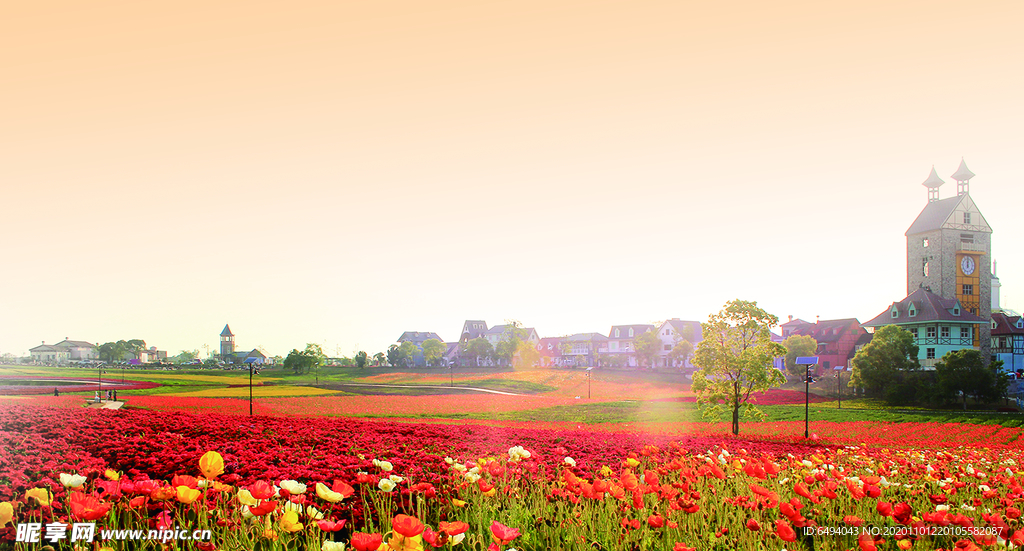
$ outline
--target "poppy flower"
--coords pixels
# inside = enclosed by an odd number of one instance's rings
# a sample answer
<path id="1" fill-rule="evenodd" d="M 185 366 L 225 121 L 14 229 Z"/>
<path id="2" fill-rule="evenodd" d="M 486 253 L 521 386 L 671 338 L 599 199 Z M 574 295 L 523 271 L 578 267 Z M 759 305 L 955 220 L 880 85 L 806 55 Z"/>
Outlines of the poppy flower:
<path id="1" fill-rule="evenodd" d="M 202 495 L 201 491 L 183 485 L 176 487 L 176 497 L 179 502 L 186 504 L 191 504 Z"/>
<path id="2" fill-rule="evenodd" d="M 392 529 L 403 536 L 410 538 L 421 534 L 425 528 L 424 524 L 415 517 L 402 514 L 395 516 L 392 522 Z"/>
<path id="3" fill-rule="evenodd" d="M 654 528 L 660 528 L 664 526 L 665 522 L 664 518 L 657 514 L 653 514 L 648 517 L 647 521 L 648 525 Z"/>
<path id="4" fill-rule="evenodd" d="M 13 508 L 13 504 L 10 502 L 0 502 L 0 528 L 4 527 L 8 523 L 12 522 L 14 513 Z"/>
<path id="5" fill-rule="evenodd" d="M 94 495 L 89 495 L 79 492 L 74 492 L 70 494 L 69 499 L 72 515 L 77 520 L 93 521 L 105 517 L 111 508 L 111 504 L 102 502 Z"/>
<path id="6" fill-rule="evenodd" d="M 204 477 L 208 479 L 212 479 L 215 478 L 224 472 L 224 461 L 222 456 L 216 451 L 208 451 L 200 458 L 199 463 L 200 470 Z"/>
<path id="7" fill-rule="evenodd" d="M 678 542 L 673 546 L 672 551 L 695 551 L 695 548 L 686 546 L 682 543 Z"/>
<path id="8" fill-rule="evenodd" d="M 346 525 L 346 521 L 347 520 L 343 519 L 339 521 L 325 520 L 316 520 L 316 524 L 322 531 L 329 532 L 335 532 L 340 530 Z"/>
<path id="9" fill-rule="evenodd" d="M 378 533 L 364 533 L 358 532 L 352 534 L 350 543 L 356 551 L 376 551 L 382 545 L 382 535 Z"/>
<path id="10" fill-rule="evenodd" d="M 491 521 L 490 530 L 495 541 L 495 542 L 501 545 L 505 545 L 517 538 L 520 534 L 519 530 L 504 525 L 496 521 Z"/>
<path id="11" fill-rule="evenodd" d="M 44 506 L 50 505 L 52 500 L 52 496 L 48 490 L 44 488 L 33 488 L 28 490 L 27 490 L 25 495 L 26 499 L 33 499 L 39 503 L 39 505 Z M 1 522 L 0 526 L 2 526 Z"/>
<path id="12" fill-rule="evenodd" d="M 756 520 L 751 518 L 746 523 L 746 528 L 749 530 L 754 531 L 758 531 L 760 530 L 760 526 L 759 524 Z"/>
<path id="13" fill-rule="evenodd" d="M 790 525 L 784 520 L 780 519 L 776 521 L 776 534 L 785 541 L 790 542 L 794 542 L 796 539 L 796 533 Z"/>
<path id="14" fill-rule="evenodd" d="M 422 534 L 422 539 L 432 546 L 435 547 L 443 547 L 448 541 L 448 535 L 442 531 L 435 531 L 427 527 Z"/>
<path id="15" fill-rule="evenodd" d="M 341 493 L 335 492 L 322 483 L 318 482 L 315 486 L 315 489 L 317 496 L 331 503 L 336 503 L 345 498 Z"/>
<path id="16" fill-rule="evenodd" d="M 170 485 L 174 487 L 183 486 L 194 489 L 198 488 L 198 480 L 194 477 L 186 475 L 175 475 L 171 480 Z"/>
<path id="17" fill-rule="evenodd" d="M 302 530 L 304 526 L 299 520 L 297 512 L 293 510 L 287 510 L 281 517 L 279 521 L 281 528 L 287 532 L 292 533 Z"/>
<path id="18" fill-rule="evenodd" d="M 71 488 L 78 488 L 82 487 L 86 480 L 86 477 L 81 475 L 72 475 L 64 473 L 60 473 L 59 478 L 60 482 L 66 487 Z"/>
<path id="19" fill-rule="evenodd" d="M 438 531 L 444 532 L 451 536 L 457 535 L 468 531 L 469 526 L 466 522 L 458 521 L 453 522 L 441 521 L 438 526 Z"/>
<path id="20" fill-rule="evenodd" d="M 272 512 L 277 509 L 277 504 L 273 501 L 265 500 L 255 507 L 250 507 L 249 511 L 256 516 L 263 516 L 268 514 Z"/>
<path id="21" fill-rule="evenodd" d="M 262 480 L 258 480 L 246 488 L 253 498 L 262 500 L 264 499 L 268 499 L 274 495 L 273 487 L 267 482 Z"/>

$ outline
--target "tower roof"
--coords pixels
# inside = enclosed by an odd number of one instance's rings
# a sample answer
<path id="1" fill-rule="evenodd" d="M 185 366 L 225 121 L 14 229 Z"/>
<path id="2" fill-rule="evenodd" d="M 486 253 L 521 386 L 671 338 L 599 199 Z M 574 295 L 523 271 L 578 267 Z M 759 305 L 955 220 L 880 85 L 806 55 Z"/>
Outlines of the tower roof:
<path id="1" fill-rule="evenodd" d="M 930 173 L 927 179 L 922 183 L 925 187 L 932 188 L 936 188 L 944 184 L 944 181 L 939 178 L 933 164 L 933 166 Z"/>
<path id="2" fill-rule="evenodd" d="M 962 158 L 961 162 L 957 170 L 951 177 L 955 180 L 959 182 L 967 181 L 976 175 L 970 171 Z M 934 173 L 934 167 L 933 170 Z"/>
<path id="3" fill-rule="evenodd" d="M 221 336 L 234 336 L 230 329 L 228 324 L 226 324 L 223 330 L 220 335 Z"/>

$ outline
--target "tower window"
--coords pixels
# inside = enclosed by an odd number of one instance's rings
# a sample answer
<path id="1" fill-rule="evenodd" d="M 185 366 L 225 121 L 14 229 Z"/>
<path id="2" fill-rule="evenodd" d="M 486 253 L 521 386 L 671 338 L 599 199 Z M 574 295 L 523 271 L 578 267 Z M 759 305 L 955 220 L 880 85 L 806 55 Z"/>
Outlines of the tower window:
<path id="1" fill-rule="evenodd" d="M 929 276 L 929 263 L 926 259 L 924 262 L 923 260 L 922 271 L 922 275 L 926 277 Z"/>
<path id="2" fill-rule="evenodd" d="M 974 243 L 974 238 L 973 234 L 962 234 L 960 235 L 961 243 Z"/>
<path id="3" fill-rule="evenodd" d="M 971 222 L 971 213 L 969 212 L 964 212 L 963 215 L 964 224 L 970 224 Z"/>
<path id="4" fill-rule="evenodd" d="M 929 240 L 928 238 L 924 238 L 922 241 L 922 246 L 925 247 L 925 248 L 929 246 Z"/>
<path id="5" fill-rule="evenodd" d="M 630 328 L 629 331 L 629 337 L 633 337 L 634 336 L 634 332 L 633 328 Z"/>
<path id="6" fill-rule="evenodd" d="M 963 284 L 962 287 L 962 295 L 973 295 L 973 284 Z"/>
<path id="7" fill-rule="evenodd" d="M 936 334 L 936 329 L 934 326 L 930 326 L 926 328 L 926 338 L 933 339 L 935 338 Z"/>
<path id="8" fill-rule="evenodd" d="M 946 338 L 950 337 L 950 328 L 947 326 L 944 326 L 940 327 L 940 336 L 944 338 Z"/>

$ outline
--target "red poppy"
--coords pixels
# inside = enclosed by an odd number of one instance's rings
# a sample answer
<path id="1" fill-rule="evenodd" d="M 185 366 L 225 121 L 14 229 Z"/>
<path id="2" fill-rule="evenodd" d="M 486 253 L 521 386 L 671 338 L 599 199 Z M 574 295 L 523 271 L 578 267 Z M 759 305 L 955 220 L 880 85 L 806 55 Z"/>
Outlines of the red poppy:
<path id="1" fill-rule="evenodd" d="M 660 528 L 664 526 L 665 522 L 664 518 L 657 514 L 653 514 L 648 517 L 647 521 L 648 525 L 654 528 Z"/>
<path id="2" fill-rule="evenodd" d="M 425 528 L 424 524 L 415 517 L 401 514 L 395 516 L 392 522 L 392 527 L 394 531 L 403 536 L 411 538 L 423 533 Z"/>
<path id="3" fill-rule="evenodd" d="M 274 495 L 273 487 L 267 482 L 262 480 L 258 480 L 247 488 L 252 496 L 257 499 L 267 499 Z"/>
<path id="4" fill-rule="evenodd" d="M 71 492 L 69 499 L 72 514 L 75 519 L 80 520 L 92 521 L 97 520 L 106 516 L 112 504 L 101 502 L 95 495 L 78 492 Z"/>
<path id="5" fill-rule="evenodd" d="M 434 547 L 443 547 L 448 541 L 448 536 L 445 532 L 441 531 L 436 532 L 427 526 L 422 533 L 423 542 L 424 541 Z"/>
<path id="6" fill-rule="evenodd" d="M 441 521 L 438 526 L 438 530 L 446 533 L 450 536 L 452 536 L 464 533 L 469 530 L 469 525 L 465 522 L 459 521 L 451 522 Z"/>
<path id="7" fill-rule="evenodd" d="M 323 531 L 328 532 L 336 532 L 342 529 L 346 523 L 346 519 L 341 520 L 336 522 L 331 520 L 317 520 L 316 523 L 319 528 Z"/>
<path id="8" fill-rule="evenodd" d="M 490 530 L 495 540 L 502 545 L 509 543 L 519 536 L 520 534 L 519 530 L 504 525 L 496 521 L 491 521 Z"/>
<path id="9" fill-rule="evenodd" d="M 332 487 L 332 491 L 339 493 L 345 498 L 350 497 L 354 492 L 354 488 L 341 480 L 335 479 Z"/>
<path id="10" fill-rule="evenodd" d="M 858 517 L 853 515 L 847 515 L 843 517 L 843 521 L 846 525 L 856 527 L 860 527 L 864 521 Z"/>
<path id="11" fill-rule="evenodd" d="M 350 544 L 357 551 L 376 551 L 382 545 L 382 535 L 378 533 L 365 533 L 357 532 L 352 535 Z"/>
<path id="12" fill-rule="evenodd" d="M 776 521 L 776 532 L 779 537 L 785 541 L 790 542 L 794 542 L 796 539 L 796 533 L 790 525 L 784 520 L 780 519 Z"/>
<path id="13" fill-rule="evenodd" d="M 891 503 L 887 502 L 879 501 L 876 505 L 877 512 L 883 516 L 892 516 L 892 507 Z"/>
<path id="14" fill-rule="evenodd" d="M 1015 546 L 1019 547 L 1024 546 L 1024 528 L 1016 531 L 1010 536 L 1009 541 Z"/>
<path id="15" fill-rule="evenodd" d="M 759 524 L 756 520 L 751 518 L 746 523 L 746 528 L 749 530 L 754 531 L 758 531 L 760 530 L 760 526 Z"/>
<path id="16" fill-rule="evenodd" d="M 249 511 L 256 516 L 263 516 L 268 514 L 272 512 L 276 509 L 277 505 L 274 501 L 264 500 L 258 505 L 254 507 L 250 507 Z"/>

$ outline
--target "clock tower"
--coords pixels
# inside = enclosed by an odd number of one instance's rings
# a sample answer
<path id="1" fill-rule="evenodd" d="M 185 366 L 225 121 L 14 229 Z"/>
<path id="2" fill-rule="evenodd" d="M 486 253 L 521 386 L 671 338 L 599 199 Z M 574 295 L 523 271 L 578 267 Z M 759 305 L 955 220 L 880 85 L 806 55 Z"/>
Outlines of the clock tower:
<path id="1" fill-rule="evenodd" d="M 924 185 L 928 190 L 928 203 L 905 234 L 907 238 L 907 269 L 908 295 L 922 287 L 944 298 L 958 300 L 964 309 L 986 320 L 991 320 L 991 228 L 969 195 L 969 180 L 975 176 L 962 160 L 958 169 L 951 177 L 957 182 L 957 196 L 944 199 L 939 198 L 938 188 L 944 183 L 936 174 L 934 167 Z M 986 361 L 990 358 L 990 324 L 984 322 L 973 337 L 973 345 L 979 350 Z"/>

